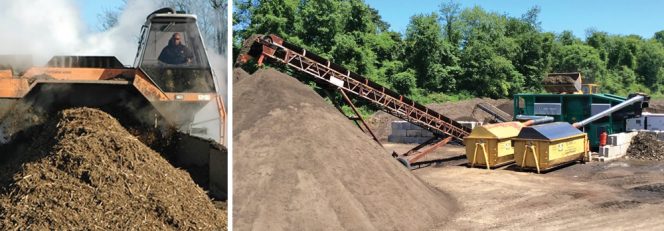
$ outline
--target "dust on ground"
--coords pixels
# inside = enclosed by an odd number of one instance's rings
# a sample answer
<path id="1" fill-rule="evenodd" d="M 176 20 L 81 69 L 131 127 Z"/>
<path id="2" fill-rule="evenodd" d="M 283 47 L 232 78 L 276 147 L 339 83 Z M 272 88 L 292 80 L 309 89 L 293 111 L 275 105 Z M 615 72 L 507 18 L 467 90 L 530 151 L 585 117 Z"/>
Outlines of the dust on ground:
<path id="1" fill-rule="evenodd" d="M 86 108 L 62 110 L 42 126 L 31 131 L 34 136 L 20 140 L 30 145 L 4 149 L 0 175 L 0 229 L 13 228 L 70 230 L 79 228 L 113 230 L 145 229 L 156 230 L 187 230 L 191 229 L 226 230 L 226 217 L 224 212 L 215 208 L 205 191 L 194 183 L 188 173 L 172 166 L 167 160 L 146 146 L 119 124 L 113 117 L 99 110 Z"/>
<path id="2" fill-rule="evenodd" d="M 438 227 L 439 230 L 464 230 L 487 229 L 496 230 L 531 229 L 565 230 L 574 229 L 605 230 L 609 228 L 613 230 L 629 230 L 637 229 L 656 230 L 664 227 L 664 215 L 660 215 L 664 205 L 664 162 L 625 159 L 609 162 L 594 162 L 568 165 L 545 174 L 517 171 L 513 164 L 494 170 L 467 167 L 464 147 L 460 145 L 447 145 L 419 161 L 413 173 L 426 182 L 454 197 L 459 204 L 459 209 L 453 216 L 451 221 Z M 385 143 L 384 147 L 403 153 L 415 145 Z"/>
<path id="3" fill-rule="evenodd" d="M 383 149 L 332 106 L 328 104 L 310 88 L 293 78 L 272 69 L 264 69 L 235 84 L 234 97 L 234 202 L 233 209 L 234 229 L 241 230 L 424 230 L 446 222 L 455 209 L 455 201 L 446 195 L 424 184 L 395 160 Z"/>
<path id="4" fill-rule="evenodd" d="M 282 75 L 281 78 L 248 78 L 236 86 L 236 123 L 234 137 L 237 147 L 247 148 L 235 152 L 235 224 L 242 228 L 297 229 L 378 229 L 421 230 L 422 228 L 403 225 L 422 225 L 409 211 L 397 209 L 402 215 L 399 223 L 374 225 L 383 222 L 378 217 L 368 218 L 357 210 L 398 221 L 387 213 L 394 210 L 399 202 L 408 201 L 411 208 L 434 203 L 455 203 L 455 208 L 446 210 L 436 229 L 445 230 L 465 230 L 488 229 L 498 230 L 531 229 L 566 230 L 570 229 L 611 230 L 639 229 L 656 230 L 664 228 L 664 217 L 661 212 L 664 208 L 664 162 L 623 159 L 611 162 L 597 162 L 567 166 L 542 174 L 517 171 L 507 166 L 494 170 L 466 167 L 465 148 L 460 145 L 446 145 L 421 160 L 412 173 L 441 192 L 442 197 L 415 201 L 407 197 L 415 194 L 398 192 L 402 197 L 394 198 L 385 192 L 394 192 L 383 182 L 397 182 L 400 188 L 412 189 L 410 176 L 392 168 L 396 161 L 385 161 L 383 157 L 394 150 L 402 154 L 416 145 L 384 143 L 385 151 L 376 151 L 375 144 L 329 105 L 321 105 L 322 100 L 310 90 L 298 82 L 282 83 L 277 81 L 291 78 Z M 470 116 L 476 102 L 465 102 L 438 107 L 438 111 L 454 119 Z M 375 130 L 383 140 L 389 133 L 389 122 L 396 118 L 378 113 L 372 120 L 385 127 Z M 502 103 L 491 103 L 511 114 L 512 102 L 507 100 Z M 392 208 L 381 210 L 377 206 L 366 209 L 371 203 Z M 389 174 L 391 180 L 375 176 Z M 260 86 L 275 86 L 266 89 Z M 362 137 L 363 142 L 354 142 Z"/>
<path id="5" fill-rule="evenodd" d="M 509 170 L 489 170 L 459 166 L 448 166 L 441 168 L 424 168 L 414 172 L 423 180 L 453 195 L 460 203 L 460 210 L 451 221 L 440 228 L 441 230 L 456 229 L 523 229 L 527 227 L 531 229 L 542 228 L 560 230 L 578 229 L 591 230 L 605 230 L 609 228 L 613 230 L 638 229 L 654 230 L 664 228 L 664 222 L 662 213 L 664 194 L 661 187 L 664 177 L 661 173 L 653 171 L 646 173 L 623 162 L 619 161 L 610 163 L 592 163 L 584 165 L 576 165 L 543 175 Z"/>

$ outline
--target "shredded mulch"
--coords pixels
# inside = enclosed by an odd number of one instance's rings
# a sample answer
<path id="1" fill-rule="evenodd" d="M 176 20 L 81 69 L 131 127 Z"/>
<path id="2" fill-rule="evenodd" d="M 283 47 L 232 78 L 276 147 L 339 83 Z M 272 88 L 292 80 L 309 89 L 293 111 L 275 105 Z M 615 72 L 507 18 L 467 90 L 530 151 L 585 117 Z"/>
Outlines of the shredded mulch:
<path id="1" fill-rule="evenodd" d="M 2 153 L 4 161 L 0 166 L 0 229 L 73 230 L 226 230 L 226 215 L 217 209 L 203 190 L 193 182 L 187 172 L 174 167 L 159 154 L 146 146 L 128 132 L 111 116 L 99 110 L 87 108 L 63 110 L 44 124 L 30 141 L 29 147 L 12 153 Z"/>
<path id="2" fill-rule="evenodd" d="M 632 139 L 630 146 L 627 152 L 627 158 L 632 159 L 647 160 L 660 161 L 664 161 L 664 141 L 657 140 L 657 134 L 641 132 Z"/>

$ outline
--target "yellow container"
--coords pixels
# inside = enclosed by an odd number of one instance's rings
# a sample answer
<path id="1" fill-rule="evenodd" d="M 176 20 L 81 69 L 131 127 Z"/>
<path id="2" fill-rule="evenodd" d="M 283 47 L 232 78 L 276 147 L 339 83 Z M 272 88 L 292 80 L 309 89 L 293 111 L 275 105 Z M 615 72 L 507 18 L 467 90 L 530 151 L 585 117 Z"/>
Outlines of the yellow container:
<path id="1" fill-rule="evenodd" d="M 466 149 L 466 154 L 470 167 L 482 166 L 488 169 L 509 163 L 514 161 L 514 150 L 512 144 L 511 138 L 516 137 L 524 126 L 519 122 L 506 122 L 504 123 L 500 123 L 492 124 L 476 127 L 468 136 L 464 138 L 464 142 Z"/>
<path id="2" fill-rule="evenodd" d="M 584 159 L 588 153 L 588 143 L 587 134 L 580 131 L 568 123 L 562 122 L 554 123 L 533 126 L 522 129 L 518 136 L 513 139 L 515 154 L 514 158 L 517 164 L 523 168 L 536 169 L 539 174 L 541 170 L 546 170 L 570 162 Z"/>

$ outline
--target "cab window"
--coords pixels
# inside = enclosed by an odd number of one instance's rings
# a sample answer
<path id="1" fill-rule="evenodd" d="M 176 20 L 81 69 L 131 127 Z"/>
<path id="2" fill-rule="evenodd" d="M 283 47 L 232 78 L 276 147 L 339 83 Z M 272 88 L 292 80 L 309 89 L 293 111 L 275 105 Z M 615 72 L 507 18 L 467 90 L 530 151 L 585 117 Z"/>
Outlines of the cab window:
<path id="1" fill-rule="evenodd" d="M 148 29 L 144 44 L 145 48 L 140 59 L 140 68 L 165 92 L 214 92 L 214 86 L 211 69 L 206 56 L 205 50 L 196 26 L 195 22 L 153 22 Z"/>

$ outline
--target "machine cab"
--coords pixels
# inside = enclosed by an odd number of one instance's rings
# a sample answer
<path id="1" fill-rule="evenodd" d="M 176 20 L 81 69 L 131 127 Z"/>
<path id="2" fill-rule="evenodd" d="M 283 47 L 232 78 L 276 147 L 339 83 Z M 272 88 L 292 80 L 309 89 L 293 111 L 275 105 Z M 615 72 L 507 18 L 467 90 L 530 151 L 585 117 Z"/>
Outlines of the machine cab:
<path id="1" fill-rule="evenodd" d="M 149 15 L 143 27 L 137 55 L 134 66 L 139 68 L 164 92 L 170 92 L 181 93 L 185 92 L 198 93 L 210 93 L 215 92 L 215 86 L 204 45 L 196 23 L 196 15 L 180 14 L 169 8 L 164 8 Z"/>

